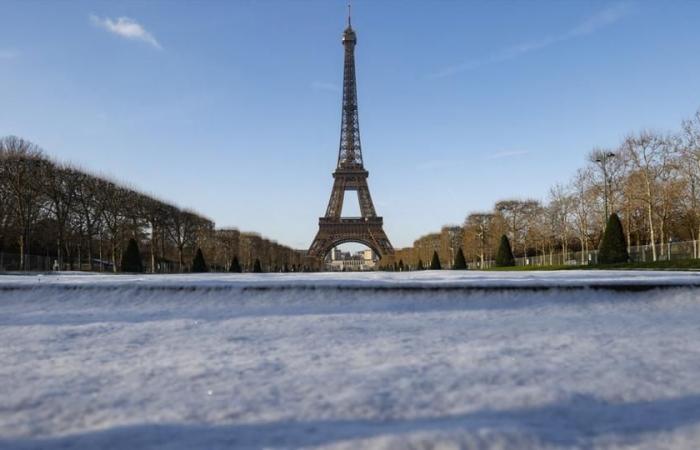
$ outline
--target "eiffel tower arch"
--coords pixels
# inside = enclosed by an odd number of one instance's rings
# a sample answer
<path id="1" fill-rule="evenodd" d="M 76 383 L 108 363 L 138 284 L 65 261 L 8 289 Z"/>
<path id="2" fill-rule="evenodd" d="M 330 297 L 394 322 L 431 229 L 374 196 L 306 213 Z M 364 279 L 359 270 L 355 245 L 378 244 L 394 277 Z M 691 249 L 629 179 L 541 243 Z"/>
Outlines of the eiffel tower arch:
<path id="1" fill-rule="evenodd" d="M 351 25 L 350 16 L 348 16 L 348 25 L 343 34 L 344 58 L 343 94 L 340 144 L 337 165 L 333 174 L 334 182 L 325 216 L 319 219 L 319 229 L 308 251 L 308 256 L 322 260 L 335 246 L 349 242 L 360 243 L 370 248 L 381 258 L 393 256 L 394 250 L 383 228 L 383 219 L 377 215 L 370 193 L 367 181 L 369 173 L 364 167 L 360 139 L 354 54 L 354 49 L 357 42 L 356 34 Z M 360 217 L 341 217 L 345 191 L 353 191 L 357 193 L 360 210 Z"/>

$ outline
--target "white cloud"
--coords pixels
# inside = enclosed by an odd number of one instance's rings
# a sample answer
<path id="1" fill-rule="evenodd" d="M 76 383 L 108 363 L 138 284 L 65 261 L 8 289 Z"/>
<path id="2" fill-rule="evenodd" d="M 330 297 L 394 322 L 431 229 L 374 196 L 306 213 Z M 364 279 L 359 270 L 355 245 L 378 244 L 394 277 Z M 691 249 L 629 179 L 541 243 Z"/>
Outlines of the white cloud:
<path id="1" fill-rule="evenodd" d="M 476 69 L 483 66 L 506 61 L 527 53 L 545 48 L 561 42 L 591 34 L 600 29 L 613 24 L 629 13 L 630 9 L 629 3 L 617 3 L 611 5 L 585 20 L 562 34 L 549 36 L 533 41 L 526 41 L 500 51 L 486 58 L 473 60 L 445 68 L 431 75 L 434 78 L 441 78 Z"/>
<path id="2" fill-rule="evenodd" d="M 0 49 L 0 59 L 13 59 L 19 56 L 19 52 L 11 49 Z"/>
<path id="3" fill-rule="evenodd" d="M 93 24 L 110 32 L 117 35 L 128 39 L 141 41 L 147 43 L 157 49 L 162 49 L 160 44 L 153 35 L 149 32 L 141 25 L 131 18 L 125 17 L 120 17 L 115 20 L 108 18 L 103 19 L 91 14 L 90 19 Z"/>
<path id="4" fill-rule="evenodd" d="M 315 90 L 328 91 L 335 92 L 339 92 L 340 90 L 339 86 L 333 83 L 327 82 L 317 81 L 313 81 L 311 84 L 311 88 Z"/>
<path id="5" fill-rule="evenodd" d="M 525 155 L 530 153 L 529 151 L 523 150 L 517 150 L 515 151 L 504 151 L 491 154 L 485 157 L 485 159 L 498 159 L 512 157 Z"/>

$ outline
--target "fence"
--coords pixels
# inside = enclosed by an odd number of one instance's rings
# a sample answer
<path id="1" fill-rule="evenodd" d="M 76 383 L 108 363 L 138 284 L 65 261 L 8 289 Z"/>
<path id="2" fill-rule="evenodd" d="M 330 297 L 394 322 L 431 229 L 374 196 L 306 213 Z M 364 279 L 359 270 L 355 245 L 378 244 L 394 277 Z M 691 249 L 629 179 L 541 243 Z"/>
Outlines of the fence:
<path id="1" fill-rule="evenodd" d="M 52 271 L 73 271 L 96 272 L 113 272 L 113 265 L 111 260 L 102 260 L 94 257 L 91 262 L 85 257 L 80 258 L 80 264 L 77 256 L 60 264 L 55 256 L 25 255 L 24 267 L 22 267 L 20 254 L 0 252 L 0 272 L 17 271 L 47 272 Z M 151 270 L 151 258 L 146 256 L 143 260 L 145 273 L 159 273 L 163 274 L 189 272 L 190 268 L 187 261 L 181 269 L 179 263 L 171 260 L 155 261 L 155 271 Z M 214 272 L 228 272 L 228 265 L 210 264 L 209 269 Z M 244 266 L 244 271 L 252 271 L 252 263 Z"/>
<path id="2" fill-rule="evenodd" d="M 35 271 L 39 272 L 56 271 L 80 271 L 109 272 L 113 272 L 113 265 L 111 261 L 97 259 L 93 258 L 91 262 L 84 259 L 78 264 L 77 258 L 71 261 L 64 261 L 60 264 L 55 256 L 27 255 L 24 256 L 24 267 L 22 267 L 22 260 L 20 254 L 0 252 L 0 272 L 9 271 Z M 156 273 L 179 273 L 179 264 L 171 261 L 156 262 Z M 145 262 L 144 270 L 148 273 L 152 272 L 151 271 L 150 259 Z"/>
<path id="3" fill-rule="evenodd" d="M 653 261 L 653 250 L 656 250 L 656 261 L 663 261 L 697 259 L 700 255 L 700 241 L 681 241 L 662 244 L 649 245 L 631 246 L 628 250 L 631 262 L 646 262 Z M 598 263 L 598 250 L 568 252 L 566 254 L 553 252 L 540 255 L 515 258 L 516 266 L 549 266 L 572 265 L 589 265 Z M 485 261 L 485 268 L 493 267 L 495 260 Z M 469 263 L 469 269 L 479 269 L 479 263 Z"/>
<path id="4" fill-rule="evenodd" d="M 52 268 L 52 258 L 50 257 L 34 255 L 25 255 L 25 260 L 24 265 L 35 271 L 50 271 Z M 21 270 L 21 259 L 20 255 L 0 252 L 0 271 Z"/>
<path id="5" fill-rule="evenodd" d="M 25 271 L 52 271 L 56 270 L 67 271 L 82 271 L 113 272 L 112 261 L 93 259 L 91 263 L 83 260 L 79 265 L 76 261 L 64 263 L 59 265 L 55 257 L 35 255 L 25 255 Z M 549 266 L 598 264 L 598 250 L 561 253 L 549 253 L 542 255 L 515 258 L 516 266 Z M 653 245 L 656 251 L 657 261 L 664 261 L 696 259 L 700 256 L 700 241 L 683 241 Z M 648 262 L 653 260 L 652 244 L 627 247 L 631 262 Z M 22 271 L 20 255 L 0 252 L 0 272 L 7 271 Z M 179 265 L 171 261 L 156 262 L 156 273 L 180 273 Z M 151 273 L 150 260 L 146 260 L 144 269 L 147 273 Z M 486 260 L 483 268 L 491 267 L 496 263 L 492 260 Z M 472 262 L 468 264 L 470 269 L 479 269 L 479 263 Z"/>

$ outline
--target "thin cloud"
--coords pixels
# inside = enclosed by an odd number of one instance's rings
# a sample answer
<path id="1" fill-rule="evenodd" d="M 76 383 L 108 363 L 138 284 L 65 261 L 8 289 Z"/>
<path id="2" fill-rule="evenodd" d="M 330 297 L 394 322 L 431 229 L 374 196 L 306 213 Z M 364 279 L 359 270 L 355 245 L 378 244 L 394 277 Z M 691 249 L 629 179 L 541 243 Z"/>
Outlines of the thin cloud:
<path id="1" fill-rule="evenodd" d="M 311 84 L 311 88 L 314 90 L 324 91 L 339 92 L 340 90 L 339 86 L 333 83 L 327 82 L 317 81 L 313 81 Z"/>
<path id="2" fill-rule="evenodd" d="M 94 25 L 116 35 L 132 40 L 136 40 L 144 42 L 161 51 L 162 47 L 155 37 L 136 21 L 127 17 L 120 17 L 114 20 L 107 17 L 103 19 L 91 14 L 90 20 Z"/>
<path id="3" fill-rule="evenodd" d="M 0 49 L 0 59 L 13 59 L 18 57 L 19 56 L 19 52 L 14 50 L 8 49 Z"/>
<path id="4" fill-rule="evenodd" d="M 490 160 L 494 159 L 498 159 L 519 156 L 526 155 L 530 153 L 529 151 L 523 150 L 520 150 L 516 151 L 506 151 L 494 153 L 484 158 Z"/>
<path id="5" fill-rule="evenodd" d="M 537 40 L 524 42 L 504 49 L 486 58 L 473 60 L 454 66 L 447 67 L 431 75 L 434 78 L 441 78 L 476 69 L 488 65 L 510 60 L 530 52 L 535 51 L 566 41 L 591 34 L 602 28 L 612 25 L 627 15 L 631 9 L 629 3 L 616 3 L 598 12 L 562 34 L 548 36 Z"/>
<path id="6" fill-rule="evenodd" d="M 416 170 L 432 170 L 443 169 L 457 164 L 453 161 L 438 159 L 433 160 L 429 160 L 421 162 L 416 165 Z"/>

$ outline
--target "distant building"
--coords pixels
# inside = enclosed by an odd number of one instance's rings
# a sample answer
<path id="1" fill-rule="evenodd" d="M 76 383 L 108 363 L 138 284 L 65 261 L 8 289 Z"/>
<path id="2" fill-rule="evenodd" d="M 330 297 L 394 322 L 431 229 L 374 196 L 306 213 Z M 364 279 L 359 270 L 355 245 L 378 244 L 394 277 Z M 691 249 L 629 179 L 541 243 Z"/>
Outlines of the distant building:
<path id="1" fill-rule="evenodd" d="M 367 271 L 374 270 L 378 261 L 378 257 L 375 252 L 370 249 L 359 251 L 353 254 L 349 252 L 344 252 L 337 248 L 333 248 L 326 258 L 325 262 L 326 270 L 333 271 Z"/>

